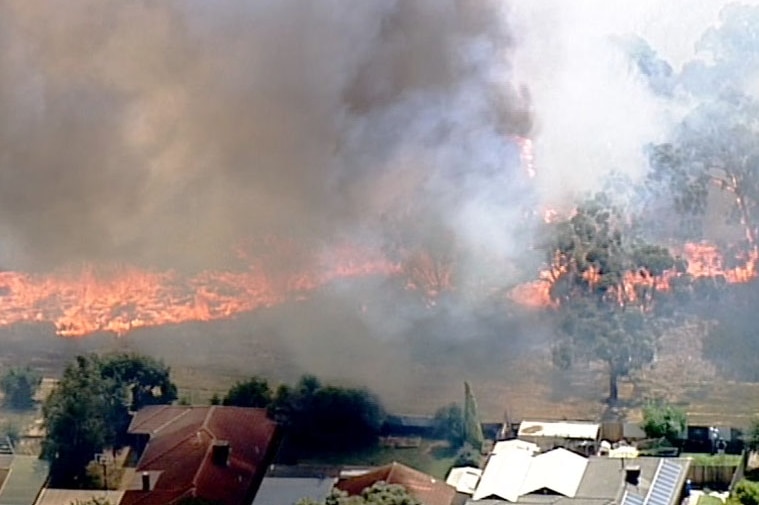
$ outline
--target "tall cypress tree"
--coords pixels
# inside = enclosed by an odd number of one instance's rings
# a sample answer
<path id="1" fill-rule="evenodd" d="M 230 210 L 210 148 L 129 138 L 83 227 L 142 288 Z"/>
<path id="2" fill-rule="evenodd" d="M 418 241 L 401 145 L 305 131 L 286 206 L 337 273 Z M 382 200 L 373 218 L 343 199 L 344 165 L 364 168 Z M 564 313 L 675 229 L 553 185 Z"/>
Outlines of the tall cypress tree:
<path id="1" fill-rule="evenodd" d="M 469 444 L 474 448 L 478 450 L 482 450 L 484 439 L 482 428 L 478 413 L 476 400 L 473 394 L 469 383 L 465 381 L 465 397 L 464 420 L 464 441 Z"/>

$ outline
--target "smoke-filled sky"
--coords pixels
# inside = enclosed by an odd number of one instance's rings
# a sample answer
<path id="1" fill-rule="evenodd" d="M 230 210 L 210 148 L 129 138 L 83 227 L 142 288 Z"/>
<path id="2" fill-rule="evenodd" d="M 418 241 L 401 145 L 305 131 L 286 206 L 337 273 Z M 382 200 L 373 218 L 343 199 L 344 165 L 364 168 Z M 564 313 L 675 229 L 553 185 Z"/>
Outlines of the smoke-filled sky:
<path id="1" fill-rule="evenodd" d="M 538 205 L 526 192 L 512 135 L 533 137 L 539 174 L 533 186 L 545 205 L 590 187 L 610 168 L 638 175 L 644 162 L 639 147 L 664 135 L 669 117 L 663 99 L 650 91 L 609 36 L 637 32 L 674 65 L 689 59 L 701 32 L 714 22 L 724 2 L 677 0 L 663 6 L 653 0 L 620 5 L 599 1 L 371 0 L 162 1 L 71 0 L 64 3 L 9 0 L 0 5 L 0 268 L 51 268 L 84 261 L 129 262 L 148 265 L 202 268 L 221 264 L 239 242 L 276 233 L 309 245 L 357 240 L 384 246 L 387 223 L 453 235 L 471 251 L 486 249 L 509 255 L 524 249 L 516 234 L 525 208 Z"/>

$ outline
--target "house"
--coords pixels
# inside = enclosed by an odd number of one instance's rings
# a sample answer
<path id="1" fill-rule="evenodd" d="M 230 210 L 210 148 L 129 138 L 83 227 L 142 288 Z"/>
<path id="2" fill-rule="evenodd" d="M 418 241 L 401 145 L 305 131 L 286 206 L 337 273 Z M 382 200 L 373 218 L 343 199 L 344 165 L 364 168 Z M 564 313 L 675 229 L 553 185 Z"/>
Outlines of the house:
<path id="1" fill-rule="evenodd" d="M 587 422 L 571 421 L 550 422 L 530 421 L 522 421 L 519 426 L 518 439 L 536 444 L 544 451 L 560 447 L 581 452 L 587 455 L 594 453 L 599 441 L 600 424 Z"/>
<path id="2" fill-rule="evenodd" d="M 277 448 L 279 436 L 276 424 L 267 418 L 265 409 L 213 406 L 149 406 L 136 413 L 128 429 L 130 435 L 137 437 L 138 449 L 143 449 L 136 467 L 135 478 L 120 501 L 120 505 L 171 505 L 186 497 L 197 497 L 224 505 L 246 505 L 252 502 Z"/>
<path id="3" fill-rule="evenodd" d="M 690 459 L 664 458 L 652 458 L 618 459 L 596 456 L 584 457 L 563 449 L 556 449 L 534 456 L 528 451 L 513 449 L 490 457 L 475 491 L 466 505 L 503 505 L 512 504 L 557 505 L 676 505 L 680 502 L 690 463 Z"/>
<path id="4" fill-rule="evenodd" d="M 394 462 L 388 465 L 362 472 L 352 472 L 351 477 L 341 477 L 335 487 L 346 492 L 349 496 L 358 495 L 366 488 L 378 482 L 383 482 L 402 486 L 414 497 L 424 505 L 451 505 L 456 497 L 456 488 L 443 481 L 401 464 Z"/>
<path id="5" fill-rule="evenodd" d="M 513 448 L 491 454 L 473 496 L 473 501 L 489 498 L 498 498 L 514 503 L 522 496 L 544 490 L 564 496 L 574 497 L 585 472 L 588 462 L 587 458 L 562 448 L 555 449 L 535 456 L 532 451 Z"/>

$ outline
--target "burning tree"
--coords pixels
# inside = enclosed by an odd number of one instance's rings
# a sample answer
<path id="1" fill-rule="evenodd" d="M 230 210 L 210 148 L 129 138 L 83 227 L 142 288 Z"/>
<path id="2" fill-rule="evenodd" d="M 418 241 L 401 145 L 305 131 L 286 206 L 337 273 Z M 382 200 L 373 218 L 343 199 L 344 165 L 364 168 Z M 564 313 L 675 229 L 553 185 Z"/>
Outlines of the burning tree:
<path id="1" fill-rule="evenodd" d="M 399 263 L 409 286 L 419 290 L 426 297 L 432 299 L 453 288 L 459 253 L 453 232 L 440 222 L 439 216 L 434 216 L 430 210 L 414 208 L 395 214 L 388 214 L 383 217 L 384 232 L 388 240 L 383 250 L 391 260 Z"/>
<path id="2" fill-rule="evenodd" d="M 753 99 L 740 95 L 732 96 L 707 103 L 697 108 L 682 123 L 673 142 L 654 146 L 650 152 L 651 181 L 662 186 L 667 192 L 674 196 L 674 207 L 680 214 L 700 217 L 706 214 L 711 187 L 727 195 L 730 203 L 728 222 L 738 224 L 743 228 L 746 241 L 753 251 L 757 246 L 757 225 L 759 218 L 759 131 L 755 118 L 759 112 L 759 105 Z"/>
<path id="3" fill-rule="evenodd" d="M 727 197 L 730 221 L 741 226 L 755 260 L 759 226 L 759 126 L 756 119 L 759 111 L 759 104 L 753 96 L 753 88 L 756 77 L 754 61 L 758 45 L 754 28 L 759 20 L 759 10 L 754 6 L 733 5 L 721 11 L 719 25 L 706 31 L 695 46 L 700 55 L 684 65 L 677 79 L 678 91 L 692 103 L 698 103 L 676 128 L 669 143 L 653 146 L 650 151 L 651 173 L 650 181 L 654 188 L 662 189 L 665 200 L 674 197 L 674 207 L 684 216 L 693 216 L 700 220 L 705 214 L 714 189 Z"/>
<path id="4" fill-rule="evenodd" d="M 659 247 L 634 238 L 634 234 L 605 194 L 600 194 L 578 207 L 570 219 L 555 224 L 547 246 L 551 268 L 551 284 L 550 295 L 557 311 L 560 330 L 553 350 L 554 364 L 567 369 L 575 360 L 600 361 L 607 365 L 609 376 L 609 400 L 614 403 L 618 398 L 618 379 L 651 362 L 654 357 L 660 325 L 655 309 L 656 294 L 665 287 L 656 280 L 676 264 L 666 248 Z"/>

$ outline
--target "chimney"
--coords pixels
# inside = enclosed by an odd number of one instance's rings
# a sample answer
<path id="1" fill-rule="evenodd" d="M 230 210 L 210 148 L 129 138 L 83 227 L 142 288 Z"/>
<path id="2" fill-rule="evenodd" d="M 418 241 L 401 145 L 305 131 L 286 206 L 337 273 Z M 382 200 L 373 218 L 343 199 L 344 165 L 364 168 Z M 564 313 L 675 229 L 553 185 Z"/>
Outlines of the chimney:
<path id="1" fill-rule="evenodd" d="M 143 471 L 141 475 L 142 489 L 142 491 L 150 491 L 151 487 L 150 479 L 150 475 L 147 471 Z"/>
<path id="2" fill-rule="evenodd" d="M 639 485 L 641 470 L 640 466 L 630 466 L 625 469 L 625 481 L 626 483 L 636 487 Z"/>
<path id="3" fill-rule="evenodd" d="M 228 465 L 231 449 L 229 442 L 224 440 L 217 440 L 213 442 L 212 449 L 212 461 L 214 465 L 224 467 Z"/>

